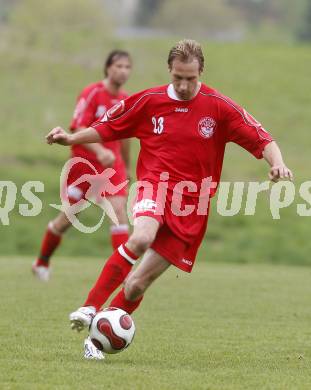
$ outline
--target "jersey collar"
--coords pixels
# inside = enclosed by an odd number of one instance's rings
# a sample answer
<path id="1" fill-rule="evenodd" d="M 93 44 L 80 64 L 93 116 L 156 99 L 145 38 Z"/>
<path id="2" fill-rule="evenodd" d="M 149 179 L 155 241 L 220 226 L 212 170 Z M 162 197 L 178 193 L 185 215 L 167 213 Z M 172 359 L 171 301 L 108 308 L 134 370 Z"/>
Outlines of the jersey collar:
<path id="1" fill-rule="evenodd" d="M 172 83 L 168 85 L 167 89 L 167 93 L 168 97 L 172 99 L 177 101 L 181 101 L 185 102 L 186 100 L 179 99 L 177 95 L 176 94 L 173 84 Z M 201 88 L 201 82 L 199 82 L 198 91 L 197 89 L 196 95 L 190 100 L 192 100 L 196 97 L 199 92 Z"/>

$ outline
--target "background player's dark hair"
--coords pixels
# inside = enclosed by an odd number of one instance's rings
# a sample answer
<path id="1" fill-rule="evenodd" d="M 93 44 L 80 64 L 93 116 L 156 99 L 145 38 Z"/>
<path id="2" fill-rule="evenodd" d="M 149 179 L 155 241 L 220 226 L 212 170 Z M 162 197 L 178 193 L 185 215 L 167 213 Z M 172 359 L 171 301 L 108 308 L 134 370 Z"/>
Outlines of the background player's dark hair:
<path id="1" fill-rule="evenodd" d="M 119 50 L 112 50 L 107 57 L 104 65 L 103 70 L 103 71 L 106 78 L 108 74 L 107 72 L 108 68 L 116 61 L 123 57 L 125 57 L 129 59 L 131 62 L 131 57 L 129 53 L 127 51 Z"/>

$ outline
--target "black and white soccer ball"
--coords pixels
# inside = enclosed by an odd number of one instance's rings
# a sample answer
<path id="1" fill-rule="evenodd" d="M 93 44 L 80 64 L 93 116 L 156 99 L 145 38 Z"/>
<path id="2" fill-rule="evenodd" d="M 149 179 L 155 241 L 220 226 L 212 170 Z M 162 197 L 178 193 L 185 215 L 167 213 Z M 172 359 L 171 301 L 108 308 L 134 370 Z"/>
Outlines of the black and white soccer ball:
<path id="1" fill-rule="evenodd" d="M 130 345 L 133 340 L 135 333 L 135 325 L 130 315 L 121 309 L 111 307 L 98 312 L 93 319 L 89 331 L 89 335 L 92 342 L 99 350 L 109 354 L 119 353 Z"/>

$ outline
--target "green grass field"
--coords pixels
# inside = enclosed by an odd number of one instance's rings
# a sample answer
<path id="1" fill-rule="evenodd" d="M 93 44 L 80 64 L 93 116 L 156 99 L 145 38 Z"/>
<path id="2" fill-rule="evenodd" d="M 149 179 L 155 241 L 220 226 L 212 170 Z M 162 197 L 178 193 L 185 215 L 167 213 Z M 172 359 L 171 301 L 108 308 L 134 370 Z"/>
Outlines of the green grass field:
<path id="1" fill-rule="evenodd" d="M 191 277 L 172 269 L 149 291 L 141 308 L 134 317 L 137 327 L 136 341 L 128 350 L 103 362 L 87 362 L 82 359 L 83 336 L 73 334 L 68 327 L 68 313 L 80 305 L 110 251 L 107 223 L 93 235 L 84 235 L 74 230 L 68 232 L 54 260 L 54 274 L 51 283 L 42 286 L 30 274 L 30 265 L 37 254 L 43 232 L 48 222 L 57 212 L 48 205 L 59 200 L 59 173 L 70 152 L 66 148 L 45 146 L 44 135 L 57 123 L 66 127 L 70 120 L 77 92 L 87 84 L 100 78 L 101 58 L 97 48 L 91 48 L 87 57 L 22 48 L 0 48 L 0 95 L 1 103 L 0 180 L 11 180 L 17 185 L 17 200 L 9 216 L 10 226 L 0 226 L 0 275 L 1 311 L 0 328 L 1 340 L 0 389 L 61 389 L 84 388 L 177 390 L 184 389 L 245 389 L 298 390 L 311 388 L 310 272 L 311 257 L 310 218 L 297 216 L 296 205 L 301 202 L 298 185 L 310 178 L 310 88 L 309 65 L 311 58 L 311 46 L 232 44 L 206 44 L 207 68 L 203 80 L 243 105 L 269 129 L 280 144 L 288 164 L 295 173 L 296 195 L 294 204 L 281 212 L 281 220 L 271 220 L 267 194 L 259 194 L 255 217 L 244 216 L 242 211 L 232 218 L 222 217 L 216 213 L 216 200 L 214 200 L 207 234 L 198 257 L 198 262 Z M 105 46 L 106 51 L 115 46 L 130 49 L 134 59 L 134 71 L 127 89 L 131 92 L 168 82 L 165 59 L 169 48 L 175 42 L 167 40 L 115 42 Z M 268 167 L 233 145 L 227 149 L 222 181 L 266 181 Z M 27 203 L 20 195 L 22 185 L 30 179 L 44 182 L 44 193 L 38 194 L 42 202 L 42 211 L 37 217 L 22 217 L 19 212 L 19 203 Z M 91 224 L 98 221 L 98 209 L 93 209 L 83 218 Z M 131 160 L 135 166 L 138 147 L 134 141 Z M 0 191 L 0 208 L 4 206 L 6 191 Z"/>
<path id="2" fill-rule="evenodd" d="M 68 313 L 80 304 L 101 267 L 101 261 L 90 258 L 79 259 L 67 258 L 55 260 L 53 278 L 50 284 L 42 284 L 33 278 L 29 271 L 31 258 L 16 257 L 11 259 L 1 258 L 0 290 L 2 315 L 0 320 L 1 342 L 0 369 L 1 389 L 119 389 L 196 390 L 237 389 L 306 390 L 311 388 L 311 360 L 310 299 L 311 289 L 309 268 L 271 265 L 232 265 L 199 263 L 191 276 L 171 269 L 150 289 L 139 311 L 134 315 L 137 331 L 133 345 L 123 353 L 108 356 L 105 361 L 96 362 L 82 360 L 83 335 L 73 333 L 69 328 Z"/>

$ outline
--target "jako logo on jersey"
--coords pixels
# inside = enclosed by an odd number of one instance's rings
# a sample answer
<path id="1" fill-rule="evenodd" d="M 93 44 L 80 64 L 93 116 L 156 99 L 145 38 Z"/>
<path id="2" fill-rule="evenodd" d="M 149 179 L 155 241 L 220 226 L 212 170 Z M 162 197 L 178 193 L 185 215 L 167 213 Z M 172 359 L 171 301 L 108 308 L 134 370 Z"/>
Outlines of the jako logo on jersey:
<path id="1" fill-rule="evenodd" d="M 153 132 L 156 134 L 162 134 L 164 129 L 164 119 L 163 117 L 155 118 L 157 117 L 152 117 L 152 122 L 154 126 Z"/>
<path id="2" fill-rule="evenodd" d="M 189 109 L 187 108 L 176 107 L 175 110 L 175 112 L 185 112 L 185 113 L 189 111 Z"/>
<path id="3" fill-rule="evenodd" d="M 216 126 L 216 122 L 213 118 L 209 117 L 205 117 L 201 119 L 198 124 L 198 130 L 200 135 L 205 138 L 211 138 L 214 133 L 215 128 Z"/>
<path id="4" fill-rule="evenodd" d="M 119 116 L 123 113 L 125 109 L 125 105 L 124 100 L 122 100 L 108 110 L 107 112 L 107 116 L 109 120 L 113 119 Z"/>
<path id="5" fill-rule="evenodd" d="M 141 212 L 149 211 L 155 213 L 156 211 L 156 206 L 157 208 L 156 202 L 150 199 L 143 199 L 135 204 L 133 208 L 134 214 Z"/>

